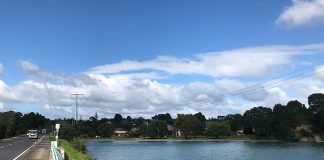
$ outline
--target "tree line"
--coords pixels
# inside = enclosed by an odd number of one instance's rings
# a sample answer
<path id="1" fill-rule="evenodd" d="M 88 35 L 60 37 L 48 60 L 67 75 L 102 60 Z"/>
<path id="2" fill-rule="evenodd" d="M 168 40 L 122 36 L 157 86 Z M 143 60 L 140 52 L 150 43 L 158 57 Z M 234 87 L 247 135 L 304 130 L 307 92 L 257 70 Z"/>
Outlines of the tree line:
<path id="1" fill-rule="evenodd" d="M 309 109 L 297 100 L 291 101 L 284 105 L 278 104 L 271 108 L 261 106 L 252 108 L 248 110 L 243 114 L 231 114 L 217 118 L 206 119 L 202 113 L 190 114 L 178 114 L 176 118 L 172 118 L 169 113 L 155 115 L 151 119 L 137 118 L 132 118 L 128 116 L 124 119 L 121 114 L 117 114 L 111 119 L 103 118 L 99 120 L 97 114 L 88 120 L 79 121 L 78 125 L 74 127 L 71 126 L 69 120 L 65 120 L 63 123 L 62 135 L 69 139 L 76 136 L 87 137 L 93 137 L 97 136 L 104 137 L 113 137 L 114 131 L 120 129 L 128 131 L 127 137 L 159 138 L 174 137 L 180 132 L 182 138 L 194 138 L 198 136 L 217 138 L 227 136 L 236 135 L 239 130 L 246 135 L 250 135 L 257 139 L 274 139 L 286 141 L 297 141 L 303 138 L 313 138 L 317 135 L 322 135 L 324 132 L 324 94 L 320 93 L 309 95 L 308 99 Z"/>
<path id="2" fill-rule="evenodd" d="M 9 111 L 7 112 L 0 112 L 0 139 L 12 137 L 22 135 L 20 134 L 24 134 L 30 129 L 35 129 L 50 128 L 51 125 L 50 120 L 41 115 L 42 114 L 32 112 L 27 114 L 23 114 L 19 112 Z"/>
<path id="3" fill-rule="evenodd" d="M 198 137 L 217 138 L 235 135 L 239 132 L 243 132 L 245 135 L 249 135 L 257 139 L 276 139 L 286 141 L 297 141 L 303 138 L 311 139 L 318 135 L 324 134 L 324 94 L 320 93 L 309 95 L 308 99 L 309 109 L 297 100 L 291 101 L 284 105 L 278 104 L 271 108 L 261 106 L 252 108 L 248 110 L 243 114 L 231 114 L 208 119 L 200 112 L 195 114 L 178 114 L 176 118 L 172 118 L 169 113 L 162 114 L 158 114 L 149 119 L 141 118 L 133 118 L 129 116 L 125 118 L 120 114 L 115 114 L 114 118 L 103 118 L 99 119 L 97 113 L 87 120 L 80 120 L 74 127 L 71 124 L 72 119 L 62 119 L 50 120 L 37 113 L 31 113 L 23 115 L 21 113 L 12 111 L 8 112 L 0 113 L 0 138 L 10 137 L 21 134 L 32 128 L 43 128 L 57 123 L 61 123 L 60 137 L 71 141 L 75 137 L 89 138 L 94 137 L 110 137 L 114 136 L 114 131 L 119 130 L 127 131 L 127 137 L 160 138 L 173 137 L 180 136 L 184 138 L 193 138 Z"/>

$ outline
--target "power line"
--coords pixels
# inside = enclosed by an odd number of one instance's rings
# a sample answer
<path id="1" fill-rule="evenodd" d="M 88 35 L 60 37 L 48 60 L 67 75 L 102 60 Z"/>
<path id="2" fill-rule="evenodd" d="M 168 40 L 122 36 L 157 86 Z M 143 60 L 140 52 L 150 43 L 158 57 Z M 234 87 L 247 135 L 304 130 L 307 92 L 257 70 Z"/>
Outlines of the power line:
<path id="1" fill-rule="evenodd" d="M 301 72 L 306 70 L 311 67 L 306 67 L 308 68 L 303 68 L 293 72 L 288 73 L 270 80 L 262 82 L 240 89 L 234 91 L 228 92 L 224 95 L 221 95 L 213 97 L 209 97 L 208 99 L 197 101 L 187 103 L 185 104 L 172 106 L 178 109 L 183 108 L 187 106 L 193 107 L 205 105 L 213 103 L 211 102 L 216 100 L 216 101 L 220 99 L 227 98 L 235 99 L 240 97 L 254 94 L 259 93 L 261 89 L 270 89 L 284 85 L 304 79 L 324 72 L 324 70 L 322 71 L 312 72 L 314 71 Z M 99 113 L 110 114 L 118 114 L 113 112 L 103 111 L 99 109 L 98 110 L 91 108 L 85 108 Z M 145 112 L 135 112 L 131 113 L 123 112 L 125 113 L 119 112 L 119 114 L 142 114 L 153 113 L 151 112 L 147 112 L 143 111 Z M 323 68 L 323 66 L 319 65 L 315 66 L 318 68 Z M 77 105 L 77 95 L 76 97 L 76 107 Z"/>
<path id="2" fill-rule="evenodd" d="M 300 74 L 303 76 L 301 77 L 297 77 L 287 78 L 283 80 L 281 80 L 275 83 L 273 83 L 263 86 L 258 87 L 252 90 L 247 90 L 243 92 L 240 92 L 240 94 L 236 94 L 228 95 L 229 96 L 223 95 L 214 97 L 210 97 L 209 99 L 198 101 L 197 103 L 195 102 L 185 104 L 176 106 L 178 108 L 183 107 L 194 104 L 199 105 L 211 104 L 211 100 L 215 100 L 221 98 L 229 98 L 233 99 L 248 95 L 250 95 L 258 93 L 260 90 L 261 89 L 271 89 L 277 87 L 303 79 L 319 74 L 324 72 L 324 69 L 323 71 L 313 72 L 312 74 L 306 73 Z M 279 82 L 284 82 L 276 85 L 273 85 Z M 269 82 L 265 82 L 263 83 L 258 83 L 261 84 L 265 84 Z M 318 66 L 318 67 L 323 68 L 323 67 Z M 278 79 L 277 77 L 276 79 Z"/>

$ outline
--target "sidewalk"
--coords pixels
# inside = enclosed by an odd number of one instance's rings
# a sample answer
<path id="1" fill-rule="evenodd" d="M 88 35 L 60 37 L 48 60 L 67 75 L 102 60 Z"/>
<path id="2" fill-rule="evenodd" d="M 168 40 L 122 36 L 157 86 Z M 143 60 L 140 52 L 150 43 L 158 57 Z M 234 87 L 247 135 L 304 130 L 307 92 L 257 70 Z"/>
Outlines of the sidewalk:
<path id="1" fill-rule="evenodd" d="M 48 136 L 45 136 L 44 138 L 31 149 L 24 159 L 25 160 L 53 160 L 50 148 L 51 144 L 48 138 Z"/>

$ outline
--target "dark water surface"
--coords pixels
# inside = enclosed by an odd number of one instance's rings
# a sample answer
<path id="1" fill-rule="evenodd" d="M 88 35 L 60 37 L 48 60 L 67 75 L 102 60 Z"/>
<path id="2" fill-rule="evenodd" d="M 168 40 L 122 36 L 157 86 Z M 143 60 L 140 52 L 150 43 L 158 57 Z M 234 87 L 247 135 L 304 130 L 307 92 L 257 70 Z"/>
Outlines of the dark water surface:
<path id="1" fill-rule="evenodd" d="M 89 154 L 98 160 L 208 160 L 213 159 L 236 160 L 280 160 L 284 159 L 295 160 L 317 160 L 324 159 L 324 144 L 300 143 L 277 143 L 247 142 L 190 142 L 186 141 L 178 142 L 173 141 L 161 142 L 147 142 L 125 141 L 104 142 L 88 141 L 86 144 Z"/>

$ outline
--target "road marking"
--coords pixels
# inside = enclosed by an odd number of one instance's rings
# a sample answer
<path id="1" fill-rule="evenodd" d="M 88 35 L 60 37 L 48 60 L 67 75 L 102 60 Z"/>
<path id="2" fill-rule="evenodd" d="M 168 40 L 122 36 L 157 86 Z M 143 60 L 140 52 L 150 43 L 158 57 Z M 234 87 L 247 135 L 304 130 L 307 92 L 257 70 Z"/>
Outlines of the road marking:
<path id="1" fill-rule="evenodd" d="M 1 149 L 5 147 L 6 146 L 2 146 L 0 147 Z"/>
<path id="2" fill-rule="evenodd" d="M 12 144 L 9 144 L 10 147 Z"/>
<path id="3" fill-rule="evenodd" d="M 16 160 L 25 153 L 37 143 L 34 143 L 33 145 L 28 148 L 23 152 L 19 155 L 12 160 Z M 45 136 L 45 135 L 40 139 L 37 141 L 40 142 Z"/>

